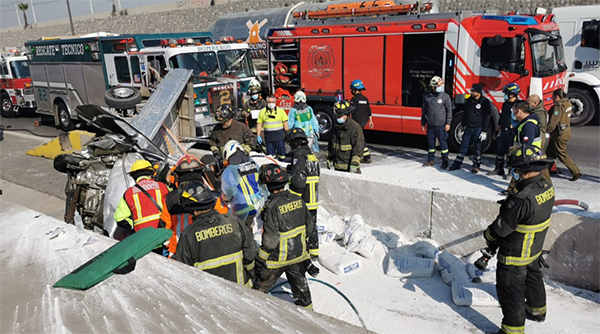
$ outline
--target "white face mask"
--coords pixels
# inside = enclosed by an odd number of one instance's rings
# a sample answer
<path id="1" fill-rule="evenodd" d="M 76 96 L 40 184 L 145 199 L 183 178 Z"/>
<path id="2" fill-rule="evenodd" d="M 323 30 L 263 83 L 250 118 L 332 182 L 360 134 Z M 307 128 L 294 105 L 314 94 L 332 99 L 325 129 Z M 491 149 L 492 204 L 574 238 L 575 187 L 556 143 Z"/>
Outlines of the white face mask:
<path id="1" fill-rule="evenodd" d="M 257 100 L 259 97 L 259 95 L 257 94 L 255 94 L 250 97 L 254 100 Z"/>
<path id="2" fill-rule="evenodd" d="M 437 88 L 435 89 L 437 93 L 440 93 L 444 91 L 444 86 L 437 86 L 439 87 L 435 87 Z"/>
<path id="3" fill-rule="evenodd" d="M 275 103 L 268 103 L 267 106 L 269 109 L 275 109 L 276 105 Z"/>
<path id="4" fill-rule="evenodd" d="M 341 118 L 337 118 L 337 123 L 341 124 L 345 123 L 345 120 L 342 116 Z"/>

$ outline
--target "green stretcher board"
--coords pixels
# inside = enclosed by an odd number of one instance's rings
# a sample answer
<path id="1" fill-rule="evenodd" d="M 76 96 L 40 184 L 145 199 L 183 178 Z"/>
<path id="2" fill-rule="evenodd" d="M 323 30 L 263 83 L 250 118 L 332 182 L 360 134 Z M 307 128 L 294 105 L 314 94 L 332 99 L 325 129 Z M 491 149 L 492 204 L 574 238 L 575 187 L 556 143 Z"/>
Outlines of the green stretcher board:
<path id="1" fill-rule="evenodd" d="M 126 274 L 134 269 L 136 261 L 169 239 L 172 235 L 172 231 L 162 228 L 157 229 L 151 228 L 145 228 L 135 233 L 114 245 L 62 278 L 54 284 L 54 287 L 81 290 L 85 290 L 101 282 L 114 274 Z"/>

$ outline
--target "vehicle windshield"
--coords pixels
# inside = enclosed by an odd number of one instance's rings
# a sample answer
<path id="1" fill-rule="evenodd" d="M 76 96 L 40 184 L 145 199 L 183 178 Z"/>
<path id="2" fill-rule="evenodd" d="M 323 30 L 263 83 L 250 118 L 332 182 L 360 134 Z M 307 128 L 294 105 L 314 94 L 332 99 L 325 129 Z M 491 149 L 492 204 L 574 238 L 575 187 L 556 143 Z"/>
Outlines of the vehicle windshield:
<path id="1" fill-rule="evenodd" d="M 554 31 L 549 34 L 545 33 L 531 34 L 531 45 L 533 62 L 534 76 L 539 77 L 545 77 L 560 73 L 567 69 L 564 59 L 563 42 L 557 43 L 557 38 L 560 39 L 559 31 Z"/>
<path id="2" fill-rule="evenodd" d="M 171 68 L 179 68 L 190 69 L 193 71 L 192 76 L 203 76 L 220 77 L 221 73 L 215 52 L 196 52 L 194 53 L 184 53 L 173 56 L 169 59 L 169 64 Z"/>
<path id="3" fill-rule="evenodd" d="M 224 77 L 235 78 L 246 78 L 254 76 L 254 72 L 253 67 L 248 50 L 227 50 L 223 51 L 217 51 L 220 66 Z"/>
<path id="4" fill-rule="evenodd" d="M 30 76 L 30 70 L 28 62 L 25 60 L 21 60 L 19 61 L 14 61 L 10 62 L 11 70 L 13 74 L 14 78 L 29 78 Z"/>

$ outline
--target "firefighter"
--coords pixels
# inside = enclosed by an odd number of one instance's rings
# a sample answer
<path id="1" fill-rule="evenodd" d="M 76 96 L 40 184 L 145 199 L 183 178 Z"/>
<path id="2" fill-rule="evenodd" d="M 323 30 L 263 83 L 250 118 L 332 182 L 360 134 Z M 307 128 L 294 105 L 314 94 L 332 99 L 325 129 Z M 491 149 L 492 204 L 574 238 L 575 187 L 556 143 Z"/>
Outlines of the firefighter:
<path id="1" fill-rule="evenodd" d="M 326 154 L 327 158 L 327 168 L 333 168 L 336 170 L 361 174 L 360 167 L 364 144 L 364 137 L 362 129 L 358 123 L 349 117 L 354 108 L 348 101 L 342 101 L 334 103 L 333 113 L 336 118 L 337 124 L 333 127 Z"/>
<path id="2" fill-rule="evenodd" d="M 285 187 L 289 179 L 288 175 L 282 168 L 275 164 L 267 164 L 260 167 L 260 181 L 268 188 L 270 195 L 261 214 L 263 225 L 262 244 L 259 249 L 257 259 L 255 289 L 267 293 L 284 272 L 291 287 L 295 304 L 307 308 L 312 308 L 312 301 L 305 270 L 310 262 L 307 246 L 309 242 L 309 237 L 312 233 L 312 218 L 306 205 L 302 199 L 286 190 Z"/>
<path id="3" fill-rule="evenodd" d="M 261 90 L 261 86 L 257 79 L 252 79 L 249 84 L 248 92 L 250 95 L 250 99 L 244 103 L 243 108 L 242 115 L 244 118 L 246 123 L 250 128 L 256 136 L 257 117 L 258 118 L 259 111 L 266 107 L 266 101 L 260 96 Z"/>
<path id="4" fill-rule="evenodd" d="M 489 249 L 494 252 L 498 248 L 496 282 L 496 288 L 503 315 L 500 334 L 525 333 L 525 319 L 541 322 L 546 318 L 546 293 L 540 269 L 542 259 L 541 255 L 545 237 L 550 224 L 550 218 L 555 198 L 554 187 L 542 177 L 540 171 L 547 169 L 549 160 L 539 147 L 530 145 L 523 145 L 514 150 L 509 159 L 509 167 L 517 182 L 516 187 L 518 191 L 510 194 L 502 203 L 498 215 L 492 224 L 485 229 L 484 237 Z"/>
<path id="5" fill-rule="evenodd" d="M 260 190 L 258 176 L 258 165 L 249 157 L 247 153 L 238 142 L 231 140 L 225 145 L 224 152 L 225 163 L 227 166 L 221 176 L 221 189 L 226 201 L 228 201 L 232 211 L 240 220 L 244 221 L 246 226 L 251 230 L 254 218 L 257 212 L 259 212 L 266 197 Z"/>
<path id="6" fill-rule="evenodd" d="M 158 228 L 162 209 L 165 202 L 165 198 L 169 191 L 167 185 L 161 182 L 151 179 L 155 172 L 151 162 L 141 159 L 134 162 L 131 168 L 129 175 L 135 180 L 136 184 L 125 191 L 122 198 L 117 206 L 113 217 L 119 227 L 125 230 L 125 234 L 130 234 L 138 231 L 144 228 Z M 162 254 L 162 249 L 156 249 L 155 252 Z"/>
<path id="7" fill-rule="evenodd" d="M 175 258 L 178 240 L 182 231 L 193 222 L 190 214 L 183 210 L 180 201 L 180 197 L 177 189 L 184 187 L 190 182 L 195 181 L 199 181 L 204 182 L 202 172 L 205 166 L 198 159 L 190 155 L 185 155 L 178 160 L 171 174 L 173 178 L 172 183 L 175 189 L 166 195 L 165 201 L 165 205 L 161 213 L 159 225 L 173 231 L 172 237 L 165 243 L 167 248 L 169 258 Z"/>
<path id="8" fill-rule="evenodd" d="M 444 81 L 438 76 L 434 76 L 430 81 L 431 92 L 426 95 L 423 104 L 421 122 L 423 132 L 427 132 L 428 148 L 427 162 L 422 166 L 430 166 L 434 165 L 434 159 L 436 148 L 436 137 L 440 144 L 442 159 L 442 169 L 448 168 L 449 161 L 447 139 L 452 117 L 452 103 L 449 95 L 444 92 Z"/>
<path id="9" fill-rule="evenodd" d="M 471 172 L 478 173 L 481 161 L 481 152 L 482 144 L 487 138 L 487 129 L 489 125 L 492 107 L 491 101 L 482 95 L 483 88 L 481 84 L 473 84 L 471 91 L 471 96 L 466 100 L 461 126 L 464 132 L 461 145 L 460 151 L 454 162 L 449 169 L 451 171 L 459 169 L 470 146 L 472 141 L 474 141 L 475 151 L 475 157 Z"/>
<path id="10" fill-rule="evenodd" d="M 252 234 L 242 221 L 232 214 L 221 214 L 214 209 L 216 195 L 203 182 L 193 181 L 177 190 L 180 197 L 180 202 L 185 211 L 191 214 L 194 222 L 181 232 L 177 248 L 177 260 L 209 273 L 239 284 L 251 287 L 254 274 L 254 268 L 257 246 Z"/>
<path id="11" fill-rule="evenodd" d="M 308 147 L 310 147 L 313 152 L 319 152 L 319 145 L 318 141 L 319 135 L 319 124 L 317 118 L 315 117 L 313 109 L 306 102 L 306 96 L 304 92 L 299 91 L 294 94 L 294 104 L 288 115 L 288 126 L 290 129 L 297 128 L 303 129 L 308 141 Z"/>
<path id="12" fill-rule="evenodd" d="M 362 91 L 366 89 L 362 81 L 360 80 L 353 80 L 350 84 L 350 89 L 353 96 L 350 102 L 355 109 L 352 114 L 352 118 L 361 126 L 361 129 L 363 129 L 368 125 L 371 130 L 374 126 L 370 104 L 368 98 L 362 94 Z M 370 152 L 365 142 L 365 145 L 363 155 L 363 163 L 371 163 L 371 159 Z"/>
<path id="13" fill-rule="evenodd" d="M 505 102 L 503 103 L 499 120 L 496 128 L 497 144 L 495 162 L 495 169 L 487 174 L 490 175 L 494 175 L 505 176 L 504 163 L 505 157 L 509 152 L 509 148 L 513 145 L 514 139 L 514 134 L 511 120 L 513 115 L 512 110 L 513 106 L 518 102 L 518 96 L 521 92 L 519 84 L 514 83 L 510 83 L 503 88 Z"/>
<path id="14" fill-rule="evenodd" d="M 552 159 L 558 158 L 569 170 L 572 176 L 569 180 L 574 181 L 578 180 L 583 174 L 567 153 L 567 145 L 571 135 L 570 119 L 572 111 L 572 105 L 565 93 L 562 89 L 558 89 L 553 92 L 552 98 L 555 104 L 550 111 L 550 119 L 548 125 L 547 132 L 551 134 L 547 150 L 548 157 Z"/>
<path id="15" fill-rule="evenodd" d="M 290 182 L 289 191 L 294 194 L 299 196 L 304 200 L 312 218 L 312 232 L 309 238 L 309 254 L 313 260 L 318 258 L 319 252 L 318 235 L 316 223 L 317 223 L 317 211 L 319 206 L 318 197 L 318 188 L 320 177 L 320 167 L 318 159 L 313 153 L 308 146 L 308 142 L 306 135 L 302 129 L 292 128 L 286 135 L 286 142 L 290 144 L 291 150 L 289 153 L 292 162 L 286 169 L 290 176 Z"/>
<path id="16" fill-rule="evenodd" d="M 285 133 L 288 129 L 288 118 L 286 112 L 281 108 L 276 106 L 276 99 L 273 95 L 267 96 L 267 106 L 261 110 L 257 122 L 257 136 L 258 144 L 262 144 L 263 142 L 261 135 L 262 130 L 264 129 L 265 142 L 267 150 L 267 154 L 275 156 L 279 159 L 284 159 L 286 154 L 286 150 L 284 141 Z"/>
<path id="17" fill-rule="evenodd" d="M 247 125 L 234 119 L 236 114 L 229 104 L 224 104 L 218 107 L 214 115 L 214 119 L 219 123 L 213 128 L 209 142 L 210 148 L 213 154 L 218 161 L 222 161 L 223 146 L 230 140 L 238 141 L 248 153 L 255 144 L 255 136 Z"/>

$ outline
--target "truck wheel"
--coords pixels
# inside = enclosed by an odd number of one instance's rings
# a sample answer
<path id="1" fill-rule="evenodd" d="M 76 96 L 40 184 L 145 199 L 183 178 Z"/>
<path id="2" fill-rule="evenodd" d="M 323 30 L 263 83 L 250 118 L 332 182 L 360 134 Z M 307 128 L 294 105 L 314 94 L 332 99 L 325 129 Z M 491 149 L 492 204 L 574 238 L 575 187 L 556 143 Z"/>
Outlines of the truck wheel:
<path id="1" fill-rule="evenodd" d="M 571 126 L 582 126 L 586 124 L 592 120 L 594 116 L 595 110 L 595 106 L 592 98 L 589 92 L 585 90 L 580 89 L 576 87 L 573 87 L 569 89 L 567 96 L 572 104 L 573 110 L 571 117 Z"/>
<path id="2" fill-rule="evenodd" d="M 318 121 L 319 125 L 320 140 L 328 140 L 331 136 L 331 132 L 333 128 L 335 118 L 332 115 L 331 106 L 323 104 L 319 104 L 314 107 L 314 114 Z"/>
<path id="3" fill-rule="evenodd" d="M 136 105 L 141 102 L 142 98 L 140 91 L 134 88 L 126 87 L 118 87 L 109 89 L 105 93 L 105 101 L 108 106 L 115 109 L 134 109 Z"/>
<path id="4" fill-rule="evenodd" d="M 462 110 L 452 115 L 452 120 L 450 130 L 448 133 L 448 142 L 449 150 L 457 154 L 460 150 L 460 148 L 464 131 L 463 132 L 460 126 L 464 114 Z"/>
<path id="5" fill-rule="evenodd" d="M 16 116 L 16 114 L 13 108 L 13 106 L 12 102 L 10 98 L 7 93 L 2 93 L 0 98 L 1 102 L 1 116 L 5 118 L 12 118 Z"/>
<path id="6" fill-rule="evenodd" d="M 55 104 L 56 111 L 57 109 L 58 120 L 59 120 L 58 124 L 61 129 L 66 132 L 73 130 L 75 127 L 69 111 L 65 104 L 61 101 L 60 101 Z"/>

